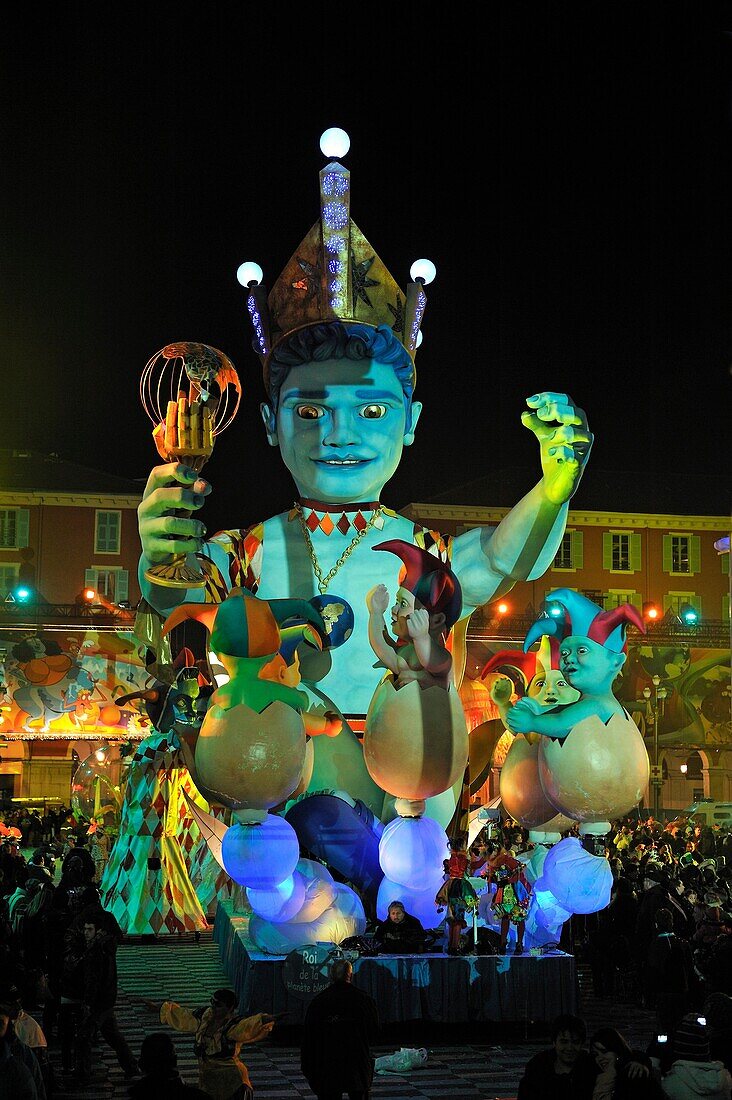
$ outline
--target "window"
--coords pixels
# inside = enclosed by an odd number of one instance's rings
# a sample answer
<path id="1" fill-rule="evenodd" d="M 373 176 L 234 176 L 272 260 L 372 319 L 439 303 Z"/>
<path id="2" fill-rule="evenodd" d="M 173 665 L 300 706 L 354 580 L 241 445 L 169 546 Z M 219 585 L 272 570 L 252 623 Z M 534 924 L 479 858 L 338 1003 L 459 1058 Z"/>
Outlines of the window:
<path id="1" fill-rule="evenodd" d="M 642 609 L 642 599 L 640 594 L 633 590 L 618 590 L 610 589 L 604 596 L 603 608 L 608 609 L 612 609 L 627 603 L 631 604 L 640 610 Z"/>
<path id="2" fill-rule="evenodd" d="M 612 531 L 603 533 L 603 568 L 611 572 L 635 572 L 641 570 L 641 535 L 630 532 Z"/>
<path id="3" fill-rule="evenodd" d="M 0 549 L 20 549 L 28 546 L 29 518 L 29 509 L 0 509 Z"/>
<path id="4" fill-rule="evenodd" d="M 128 571 L 118 567 L 101 568 L 93 567 L 85 571 L 84 586 L 92 589 L 105 600 L 111 603 L 117 603 L 128 600 L 129 588 L 129 575 Z"/>
<path id="5" fill-rule="evenodd" d="M 96 510 L 95 537 L 95 553 L 111 553 L 118 554 L 120 550 L 121 511 L 104 511 Z"/>
<path id="6" fill-rule="evenodd" d="M 583 532 L 569 529 L 565 532 L 551 568 L 556 571 L 575 571 L 583 568 Z"/>
<path id="7" fill-rule="evenodd" d="M 19 563 L 11 563 L 5 562 L 0 565 L 0 599 L 4 599 L 7 595 L 13 591 L 17 584 L 19 568 Z"/>
<path id="8" fill-rule="evenodd" d="M 702 611 L 701 602 L 701 597 L 692 592 L 683 592 L 673 591 L 663 596 L 663 606 L 664 612 L 670 611 L 679 616 L 682 606 L 687 605 L 695 609 L 700 616 Z"/>
<path id="9" fill-rule="evenodd" d="M 663 537 L 663 570 L 672 575 L 692 575 L 700 572 L 700 549 L 701 541 L 699 536 L 681 533 L 671 533 Z"/>

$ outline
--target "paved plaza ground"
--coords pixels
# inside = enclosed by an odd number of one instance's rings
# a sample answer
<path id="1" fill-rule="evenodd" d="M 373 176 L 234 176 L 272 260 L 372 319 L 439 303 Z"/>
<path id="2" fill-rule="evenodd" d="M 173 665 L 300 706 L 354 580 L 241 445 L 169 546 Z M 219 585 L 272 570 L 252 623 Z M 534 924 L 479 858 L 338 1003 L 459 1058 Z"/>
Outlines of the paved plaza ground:
<path id="1" fill-rule="evenodd" d="M 382 1036 L 383 1041 L 375 1049 L 375 1055 L 391 1053 L 401 1046 L 425 1047 L 429 1052 L 425 1067 L 406 1076 L 376 1076 L 373 1091 L 374 1100 L 390 1100 L 394 1098 L 474 1100 L 514 1097 L 523 1067 L 530 1056 L 547 1045 L 545 1036 L 522 1026 L 509 1029 L 484 1025 L 446 1032 L 416 1023 Z M 154 1015 L 132 1001 L 131 997 L 171 998 L 191 1007 L 207 1002 L 211 990 L 230 984 L 222 968 L 217 947 L 208 932 L 197 943 L 193 935 L 129 942 L 118 950 L 120 992 L 116 1009 L 120 1026 L 136 1054 L 145 1035 L 161 1028 Z M 257 1100 L 282 1100 L 314 1096 L 300 1073 L 298 1035 L 281 1027 L 266 1042 L 244 1048 L 244 1057 L 249 1069 Z M 653 1018 L 627 1000 L 600 1001 L 592 995 L 587 972 L 580 966 L 582 1013 L 590 1030 L 606 1023 L 618 1027 L 632 1045 L 645 1048 L 651 1036 Z M 104 1044 L 94 1050 L 95 1068 L 93 1082 L 83 1087 L 61 1076 L 58 1047 L 51 1045 L 51 1058 L 58 1072 L 59 1096 L 69 1100 L 117 1100 L 127 1096 L 127 1088 L 113 1052 Z M 198 1080 L 190 1036 L 169 1032 L 175 1041 L 183 1079 L 192 1084 Z"/>

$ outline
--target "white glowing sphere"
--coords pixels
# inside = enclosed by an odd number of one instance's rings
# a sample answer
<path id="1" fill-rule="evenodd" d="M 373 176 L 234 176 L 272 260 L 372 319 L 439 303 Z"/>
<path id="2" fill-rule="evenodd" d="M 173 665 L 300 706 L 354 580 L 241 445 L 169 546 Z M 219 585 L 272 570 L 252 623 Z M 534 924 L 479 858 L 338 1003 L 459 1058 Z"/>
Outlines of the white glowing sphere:
<path id="1" fill-rule="evenodd" d="M 436 266 L 429 260 L 424 258 L 415 261 L 411 266 L 410 271 L 410 277 L 413 282 L 420 281 L 426 285 L 432 282 L 436 276 Z"/>
<path id="2" fill-rule="evenodd" d="M 423 341 L 423 335 L 421 331 L 422 330 L 420 330 L 417 335 L 416 344 L 416 348 L 420 347 Z"/>
<path id="3" fill-rule="evenodd" d="M 336 127 L 332 127 L 323 132 L 320 138 L 320 148 L 324 156 L 331 158 L 338 158 L 343 157 L 348 153 L 350 146 L 350 139 L 348 134 L 342 129 Z"/>
<path id="4" fill-rule="evenodd" d="M 242 286 L 247 287 L 252 283 L 259 284 L 263 281 L 263 271 L 260 265 L 253 261 L 246 261 L 240 265 L 237 271 L 237 280 Z"/>

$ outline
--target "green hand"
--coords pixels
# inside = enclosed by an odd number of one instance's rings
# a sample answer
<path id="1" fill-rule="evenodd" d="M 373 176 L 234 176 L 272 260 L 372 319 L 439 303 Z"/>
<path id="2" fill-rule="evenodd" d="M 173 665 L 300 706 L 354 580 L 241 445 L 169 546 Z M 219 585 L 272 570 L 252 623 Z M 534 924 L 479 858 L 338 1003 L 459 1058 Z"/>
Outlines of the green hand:
<path id="1" fill-rule="evenodd" d="M 550 502 L 557 505 L 563 504 L 571 498 L 577 487 L 592 446 L 594 437 L 588 428 L 585 412 L 577 407 L 566 393 L 542 392 L 527 399 L 528 408 L 522 415 L 522 422 L 539 440 L 544 489 Z"/>

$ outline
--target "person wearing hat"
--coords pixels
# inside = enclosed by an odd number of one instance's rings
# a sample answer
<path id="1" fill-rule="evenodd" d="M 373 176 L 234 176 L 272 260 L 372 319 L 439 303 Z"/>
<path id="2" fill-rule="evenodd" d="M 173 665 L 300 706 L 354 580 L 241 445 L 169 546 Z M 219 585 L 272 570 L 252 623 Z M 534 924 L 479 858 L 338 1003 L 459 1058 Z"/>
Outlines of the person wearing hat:
<path id="1" fill-rule="evenodd" d="M 721 1061 L 713 1060 L 711 1056 L 709 1034 L 703 1018 L 692 1013 L 685 1015 L 673 1038 L 672 1063 L 671 1068 L 662 1080 L 663 1093 L 671 1100 L 694 1100 L 699 1097 L 705 1100 L 729 1100 L 732 1095 L 732 1077 Z"/>
<path id="2" fill-rule="evenodd" d="M 212 994 L 209 1004 L 192 1010 L 170 1000 L 160 1003 L 142 997 L 141 1002 L 151 1010 L 159 1013 L 160 1022 L 178 1031 L 194 1035 L 194 1047 L 199 1069 L 199 1086 L 214 1100 L 252 1100 L 254 1093 L 247 1067 L 239 1056 L 242 1045 L 259 1041 L 269 1035 L 275 1023 L 275 1016 L 261 1012 L 244 1018 L 238 1012 L 239 997 L 232 989 L 218 989 Z"/>

